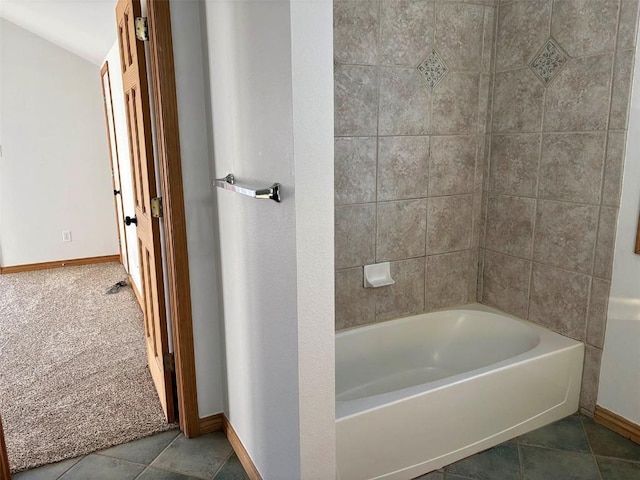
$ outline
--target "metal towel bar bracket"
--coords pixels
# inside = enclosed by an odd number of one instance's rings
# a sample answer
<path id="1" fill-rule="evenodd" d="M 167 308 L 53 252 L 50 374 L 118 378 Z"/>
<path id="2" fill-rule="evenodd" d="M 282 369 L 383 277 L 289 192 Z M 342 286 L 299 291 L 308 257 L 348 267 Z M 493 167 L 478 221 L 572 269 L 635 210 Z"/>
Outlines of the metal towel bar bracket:
<path id="1" fill-rule="evenodd" d="M 279 202 L 281 201 L 280 192 L 280 183 L 274 183 L 271 187 L 263 189 L 254 190 L 246 187 L 240 186 L 235 183 L 235 176 L 231 173 L 223 178 L 215 179 L 213 183 L 217 187 L 232 191 L 258 199 L 270 199 Z"/>

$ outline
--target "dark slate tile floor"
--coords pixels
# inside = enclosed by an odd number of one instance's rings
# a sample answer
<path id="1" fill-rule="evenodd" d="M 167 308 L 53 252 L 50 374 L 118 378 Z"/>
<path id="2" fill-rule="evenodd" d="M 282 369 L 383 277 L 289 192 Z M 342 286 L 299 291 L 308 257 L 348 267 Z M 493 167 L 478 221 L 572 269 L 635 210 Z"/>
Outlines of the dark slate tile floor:
<path id="1" fill-rule="evenodd" d="M 187 439 L 176 429 L 139 440 L 100 451 L 89 455 L 52 464 L 19 473 L 13 476 L 13 480 L 248 480 L 247 475 L 222 431 L 191 439 Z"/>
<path id="2" fill-rule="evenodd" d="M 419 477 L 419 480 L 640 480 L 640 446 L 599 425 L 583 415 L 574 415 L 452 464 L 439 471 Z M 219 432 L 188 440 L 177 429 L 81 457 L 23 472 L 13 476 L 15 480 L 249 480 L 225 436 Z"/>
<path id="3" fill-rule="evenodd" d="M 448 466 L 441 470 L 419 477 L 419 480 L 640 480 L 640 446 L 602 426 L 582 415 L 576 414 Z"/>

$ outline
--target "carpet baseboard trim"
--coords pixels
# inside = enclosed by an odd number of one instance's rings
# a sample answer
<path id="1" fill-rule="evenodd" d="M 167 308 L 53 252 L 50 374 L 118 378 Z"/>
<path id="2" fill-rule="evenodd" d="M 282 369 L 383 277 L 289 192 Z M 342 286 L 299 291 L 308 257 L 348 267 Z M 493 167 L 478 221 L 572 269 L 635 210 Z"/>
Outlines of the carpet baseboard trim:
<path id="1" fill-rule="evenodd" d="M 6 274 L 40 270 L 70 266 L 74 266 L 94 264 L 116 262 L 120 262 L 120 255 L 112 255 L 92 257 L 46 262 L 11 266 L 0 267 L 0 274 Z"/>
<path id="2" fill-rule="evenodd" d="M 199 419 L 199 434 L 203 435 L 217 431 L 223 430 L 223 414 L 219 413 L 202 418 Z"/>
<path id="3" fill-rule="evenodd" d="M 595 412 L 593 417 L 594 421 L 627 438 L 636 443 L 640 444 L 640 426 L 621 416 L 599 406 L 596 406 Z"/>
<path id="4" fill-rule="evenodd" d="M 227 417 L 223 413 L 222 418 L 222 423 L 223 429 L 238 458 L 242 465 L 250 480 L 263 480 L 259 472 L 241 441 Z"/>

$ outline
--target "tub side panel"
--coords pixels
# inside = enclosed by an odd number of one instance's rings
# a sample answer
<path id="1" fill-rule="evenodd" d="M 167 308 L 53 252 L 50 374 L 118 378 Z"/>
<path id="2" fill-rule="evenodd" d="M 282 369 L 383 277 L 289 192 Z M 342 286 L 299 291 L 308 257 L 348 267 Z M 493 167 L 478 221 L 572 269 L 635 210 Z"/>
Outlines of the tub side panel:
<path id="1" fill-rule="evenodd" d="M 583 354 L 583 346 L 578 343 L 575 347 L 489 372 L 443 388 L 339 420 L 337 424 L 337 444 L 338 466 L 341 480 L 387 479 L 410 479 L 449 464 L 472 454 L 576 412 L 578 407 Z"/>

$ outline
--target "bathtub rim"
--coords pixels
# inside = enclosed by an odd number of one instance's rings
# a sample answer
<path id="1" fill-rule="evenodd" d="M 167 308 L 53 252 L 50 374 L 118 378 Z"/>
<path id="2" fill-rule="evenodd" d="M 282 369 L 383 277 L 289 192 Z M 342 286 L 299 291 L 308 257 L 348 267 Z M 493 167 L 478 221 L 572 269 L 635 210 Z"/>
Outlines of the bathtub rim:
<path id="1" fill-rule="evenodd" d="M 385 328 L 398 324 L 409 323 L 417 317 L 421 317 L 443 312 L 472 311 L 495 314 L 523 324 L 533 330 L 539 337 L 539 343 L 532 348 L 515 356 L 484 366 L 431 382 L 416 385 L 393 391 L 346 401 L 336 401 L 336 423 L 361 414 L 416 397 L 428 391 L 434 391 L 487 375 L 492 372 L 533 361 L 538 358 L 548 356 L 560 352 L 577 348 L 584 348 L 584 343 L 552 331 L 545 327 L 489 306 L 477 303 L 471 303 L 464 305 L 436 310 L 407 316 L 367 325 L 350 328 L 336 333 L 336 339 L 353 335 L 361 332 Z"/>

